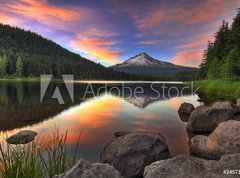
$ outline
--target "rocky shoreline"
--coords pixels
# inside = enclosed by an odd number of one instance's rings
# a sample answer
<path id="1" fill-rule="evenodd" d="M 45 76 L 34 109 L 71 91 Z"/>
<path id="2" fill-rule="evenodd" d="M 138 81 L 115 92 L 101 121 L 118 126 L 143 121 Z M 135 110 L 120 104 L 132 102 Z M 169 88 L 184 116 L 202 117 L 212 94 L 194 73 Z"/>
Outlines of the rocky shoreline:
<path id="1" fill-rule="evenodd" d="M 131 132 L 122 131 L 114 133 L 115 138 L 106 145 L 100 156 L 100 162 L 96 163 L 91 163 L 87 160 L 81 159 L 68 171 L 60 175 L 54 176 L 57 178 L 73 178 L 77 177 L 84 178 L 96 178 L 100 177 L 105 178 L 142 178 L 177 177 L 235 177 L 240 174 L 240 110 L 239 101 L 236 105 L 231 102 L 225 101 L 218 101 L 208 106 L 199 106 L 195 108 L 191 103 L 182 103 L 178 111 L 180 117 L 182 121 L 187 122 L 186 130 L 194 136 L 189 137 L 190 155 L 178 155 L 172 158 L 165 139 L 160 133 L 143 131 Z M 37 133 L 29 131 L 25 131 L 12 136 L 7 140 L 13 144 L 27 143 L 33 140 Z M 232 173 L 227 170 L 234 170 Z"/>
<path id="2" fill-rule="evenodd" d="M 58 177 L 65 178 L 79 177 L 107 177 L 119 177 L 134 178 L 141 177 L 148 178 L 171 177 L 236 177 L 237 172 L 230 173 L 223 171 L 230 170 L 240 171 L 240 121 L 238 121 L 240 110 L 240 106 L 227 101 L 218 101 L 208 106 L 199 106 L 195 108 L 191 103 L 182 103 L 178 111 L 180 117 L 182 121 L 187 122 L 187 130 L 194 134 L 198 134 L 189 139 L 190 151 L 191 155 L 178 155 L 172 158 L 169 152 L 165 139 L 160 133 L 150 132 L 134 132 L 132 133 L 123 131 L 114 133 L 115 139 L 108 143 L 105 147 L 100 156 L 100 163 L 93 163 L 91 164 L 86 161 L 80 160 L 75 167 Z"/>

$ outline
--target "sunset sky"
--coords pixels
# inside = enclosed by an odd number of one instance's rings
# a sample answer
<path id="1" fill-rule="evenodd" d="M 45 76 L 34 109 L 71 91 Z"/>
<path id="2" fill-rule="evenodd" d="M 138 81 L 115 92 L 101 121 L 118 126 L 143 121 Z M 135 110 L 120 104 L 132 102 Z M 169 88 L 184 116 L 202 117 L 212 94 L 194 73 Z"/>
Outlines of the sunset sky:
<path id="1" fill-rule="evenodd" d="M 198 66 L 201 60 L 203 50 L 206 48 L 207 41 L 212 39 L 222 20 L 224 19 L 231 22 L 236 13 L 236 9 L 240 6 L 240 0 L 202 0 L 200 1 L 194 0 L 95 0 L 27 0 L 0 0 L 0 23 L 8 24 L 36 32 L 47 38 L 52 40 L 64 47 L 96 62 L 108 66 L 121 62 L 141 52 L 146 52 L 150 55 L 158 59 L 172 62 L 176 64 L 190 66 Z"/>

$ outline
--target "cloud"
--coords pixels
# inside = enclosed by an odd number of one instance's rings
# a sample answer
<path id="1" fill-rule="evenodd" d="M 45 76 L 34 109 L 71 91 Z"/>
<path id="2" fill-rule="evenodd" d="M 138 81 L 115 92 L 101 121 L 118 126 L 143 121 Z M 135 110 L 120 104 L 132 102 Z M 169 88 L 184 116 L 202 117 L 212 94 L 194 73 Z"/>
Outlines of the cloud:
<path id="1" fill-rule="evenodd" d="M 115 64 L 120 62 L 121 61 L 117 60 L 117 56 L 121 53 L 121 50 L 115 49 L 111 49 L 112 45 L 116 44 L 116 41 L 103 40 L 98 38 L 89 38 L 85 36 L 77 35 L 76 39 L 75 39 L 70 42 L 71 47 L 80 52 L 86 53 L 90 53 L 92 57 L 96 60 L 103 61 L 110 64 Z"/>
<path id="2" fill-rule="evenodd" d="M 177 52 L 175 56 L 172 61 L 175 64 L 187 66 L 191 66 L 195 67 L 199 65 L 202 58 L 201 50 L 197 51 L 193 50 L 194 51 L 190 50 L 189 51 L 185 51 Z"/>
<path id="3" fill-rule="evenodd" d="M 206 0 L 195 2 L 187 0 L 185 1 L 176 1 L 173 3 L 166 1 L 155 1 L 154 5 L 150 3 L 139 2 L 138 4 L 133 4 L 129 3 L 126 10 L 130 17 L 133 19 L 136 26 L 140 31 L 147 34 L 166 35 L 174 36 L 177 34 L 181 35 L 183 34 L 190 33 L 194 29 L 194 31 L 198 30 L 197 28 L 192 28 L 194 24 L 199 26 L 203 23 L 205 23 L 220 17 L 221 18 L 229 14 L 229 9 L 234 9 L 240 4 L 238 0 L 232 0 L 228 1 L 222 0 Z"/>
<path id="4" fill-rule="evenodd" d="M 172 62 L 179 65 L 191 66 L 195 67 L 199 65 L 202 59 L 204 49 L 206 49 L 208 41 L 213 39 L 213 36 L 208 33 L 209 34 L 201 34 L 197 36 L 190 37 L 185 39 L 182 39 L 182 44 L 177 46 L 176 48 L 176 52 L 177 51 L 175 55 L 172 59 Z"/>

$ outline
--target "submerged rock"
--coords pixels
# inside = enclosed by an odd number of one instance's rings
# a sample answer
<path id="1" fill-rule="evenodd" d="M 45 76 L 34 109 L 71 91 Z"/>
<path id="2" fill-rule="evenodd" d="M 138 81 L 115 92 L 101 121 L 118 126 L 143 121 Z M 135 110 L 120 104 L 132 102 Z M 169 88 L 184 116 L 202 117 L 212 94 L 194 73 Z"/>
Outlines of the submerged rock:
<path id="1" fill-rule="evenodd" d="M 227 154 L 240 153 L 240 121 L 228 120 L 230 121 L 220 123 L 218 126 L 208 137 L 199 135 L 194 137 L 190 140 L 190 149 L 191 153 L 210 159 L 218 159 L 222 156 Z"/>
<path id="2" fill-rule="evenodd" d="M 194 110 L 194 106 L 190 103 L 184 103 L 186 102 L 182 103 L 179 109 L 178 108 L 178 113 L 181 114 L 190 115 L 193 110 Z"/>
<path id="3" fill-rule="evenodd" d="M 171 159 L 157 161 L 146 167 L 144 171 L 144 178 L 149 178 L 172 177 L 176 178 L 189 177 L 199 178 L 208 177 L 212 177 L 225 178 L 227 174 L 224 174 L 224 170 L 232 170 L 230 169 L 239 170 L 240 166 L 239 162 L 240 158 L 240 154 L 232 154 L 230 155 L 226 155 L 222 157 L 219 161 L 211 160 L 206 160 L 194 157 L 187 155 L 179 155 Z M 227 175 L 227 177 L 236 177 L 236 175 Z"/>
<path id="4" fill-rule="evenodd" d="M 225 105 L 221 105 L 215 104 L 217 105 L 207 106 L 198 106 L 191 114 L 187 125 L 187 129 L 191 130 L 193 132 L 198 133 L 207 132 L 211 132 L 217 127 L 219 123 L 226 121 L 232 118 L 233 116 L 233 110 L 226 108 L 228 107 L 222 107 Z"/>
<path id="5" fill-rule="evenodd" d="M 12 144 L 26 144 L 34 140 L 37 134 L 36 132 L 28 130 L 23 130 L 25 131 L 21 131 L 13 135 L 6 139 L 7 143 Z"/>
<path id="6" fill-rule="evenodd" d="M 123 178 L 120 174 L 115 168 L 108 164 L 98 163 L 91 163 L 83 159 L 80 159 L 70 170 L 65 173 L 54 177 L 57 178 L 100 178 L 98 177 L 107 178 Z"/>
<path id="7" fill-rule="evenodd" d="M 170 157 L 170 154 L 165 139 L 161 134 L 153 132 L 133 132 L 117 138 L 107 144 L 102 152 L 100 157 L 100 161 L 104 163 L 108 163 L 115 167 L 123 176 L 128 177 L 135 177 L 142 176 L 145 166 L 146 166 L 157 160 L 166 159 Z"/>

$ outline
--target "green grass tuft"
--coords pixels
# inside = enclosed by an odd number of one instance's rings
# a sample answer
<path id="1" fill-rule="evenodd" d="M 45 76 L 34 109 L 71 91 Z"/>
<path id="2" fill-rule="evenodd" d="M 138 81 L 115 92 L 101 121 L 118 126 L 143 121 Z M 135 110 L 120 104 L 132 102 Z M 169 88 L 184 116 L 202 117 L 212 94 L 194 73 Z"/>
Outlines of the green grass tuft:
<path id="1" fill-rule="evenodd" d="M 195 88 L 200 87 L 199 91 L 199 95 L 203 98 L 203 101 L 207 104 L 208 104 L 216 100 L 217 98 L 222 97 L 226 100 L 230 100 L 231 101 L 236 102 L 237 99 L 240 98 L 240 81 L 238 80 L 201 80 L 197 81 L 194 81 L 193 83 Z"/>
<path id="2" fill-rule="evenodd" d="M 43 140 L 37 140 L 28 144 L 24 145 L 11 145 L 6 143 L 0 144 L 0 177 L 9 178 L 32 178 L 47 177 L 51 178 L 58 174 L 60 174 L 64 172 L 70 168 L 76 163 L 77 153 L 80 137 L 81 133 L 74 150 L 76 150 L 73 156 L 68 156 L 67 151 L 69 146 L 67 141 L 67 137 L 68 133 L 66 132 L 62 134 L 61 135 L 58 129 L 53 131 L 53 138 L 43 142 Z"/>

